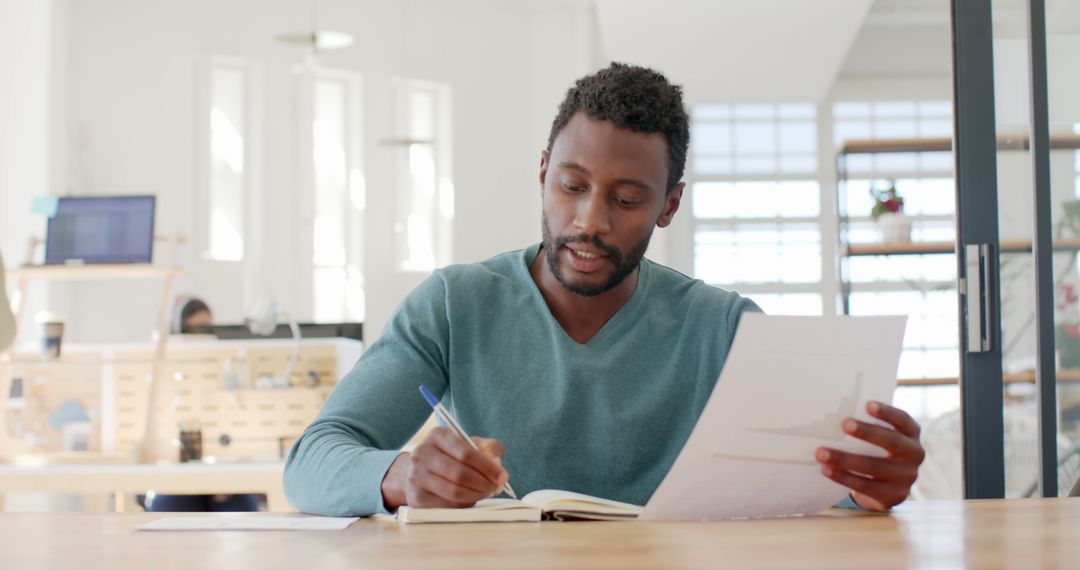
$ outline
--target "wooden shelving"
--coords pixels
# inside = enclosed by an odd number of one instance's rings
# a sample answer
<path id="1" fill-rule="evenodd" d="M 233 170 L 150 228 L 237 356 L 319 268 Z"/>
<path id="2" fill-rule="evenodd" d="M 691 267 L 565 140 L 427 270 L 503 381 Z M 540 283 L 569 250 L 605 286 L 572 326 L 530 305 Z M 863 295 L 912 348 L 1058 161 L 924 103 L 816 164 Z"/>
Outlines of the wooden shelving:
<path id="1" fill-rule="evenodd" d="M 165 341 L 168 335 L 169 304 L 171 300 L 172 283 L 182 272 L 178 267 L 147 264 L 101 264 L 65 265 L 28 265 L 9 270 L 8 275 L 16 283 L 15 293 L 12 297 L 16 323 L 21 323 L 24 304 L 30 283 L 35 280 L 56 281 L 121 280 L 159 280 L 162 284 L 162 293 L 158 307 L 156 328 L 152 333 L 154 340 L 153 358 L 149 365 L 148 400 L 145 407 L 146 413 L 143 438 L 135 452 L 135 457 L 140 463 L 155 460 L 153 447 L 155 435 L 149 428 L 156 425 L 155 420 L 157 409 L 155 386 L 159 379 L 164 353 Z M 7 456 L 29 452 L 30 446 L 24 442 L 11 438 L 6 430 L 0 429 L 0 455 Z M 93 366 L 87 366 L 94 359 L 67 358 L 57 361 L 59 366 L 67 366 L 66 372 L 92 370 Z M 0 359 L 7 366 L 18 360 L 10 346 Z M 12 377 L 0 377 L 0 393 L 9 393 Z M 46 363 L 26 363 L 30 366 L 54 366 Z"/>
<path id="2" fill-rule="evenodd" d="M 897 382 L 901 386 L 925 386 L 954 385 L 958 383 L 957 377 L 932 377 L 930 378 L 921 378 L 901 379 Z M 1004 374 L 1003 378 L 1004 383 L 1029 383 L 1035 381 L 1035 371 L 1020 372 L 1022 373 Z M 1064 369 L 1057 371 L 1056 377 L 1058 382 L 1080 382 L 1080 370 L 1076 369 Z"/>
<path id="3" fill-rule="evenodd" d="M 837 153 L 842 155 L 861 154 L 925 152 L 946 152 L 952 150 L 952 138 L 929 138 L 927 139 L 885 139 L 847 140 L 837 148 Z M 1027 150 L 1030 145 L 1028 135 L 1004 135 L 998 137 L 998 150 Z M 1054 150 L 1063 149 L 1080 149 L 1080 136 L 1072 135 L 1055 135 L 1050 138 L 1050 148 Z"/>
<path id="4" fill-rule="evenodd" d="M 872 243 L 846 243 L 851 223 L 861 223 L 869 218 L 862 216 L 849 217 L 844 210 L 843 188 L 848 177 L 845 156 L 903 153 L 951 152 L 954 148 L 952 138 L 929 138 L 925 139 L 845 140 L 837 149 L 837 213 L 839 221 L 838 232 L 839 277 L 843 314 L 850 314 L 850 297 L 853 287 L 848 275 L 848 258 L 863 256 L 879 256 L 955 254 L 956 242 Z M 1030 150 L 1030 140 L 1027 134 L 998 136 L 997 148 L 1003 151 Z M 1080 134 L 1062 134 L 1050 136 L 1050 150 L 1080 150 Z M 934 377 L 930 378 L 908 378 L 899 380 L 899 386 L 924 386 L 957 385 L 957 377 Z M 1029 240 L 1002 240 L 998 245 L 1000 254 L 1031 253 L 1034 245 Z M 1080 238 L 1053 240 L 1053 250 L 1057 252 L 1080 252 Z M 1034 371 L 1003 375 L 1004 383 L 1030 383 L 1035 381 Z M 1063 383 L 1080 382 L 1080 370 L 1057 370 L 1056 379 Z"/>
<path id="5" fill-rule="evenodd" d="M 928 254 L 950 254 L 955 252 L 955 242 L 912 242 L 911 243 L 871 244 L 849 244 L 842 249 L 841 254 L 847 256 L 911 255 Z M 1001 251 L 1007 253 L 1023 253 L 1032 251 L 1032 242 L 1023 240 L 1006 240 L 1000 242 Z M 1080 238 L 1059 239 L 1054 242 L 1054 251 L 1080 251 Z"/>
<path id="6" fill-rule="evenodd" d="M 126 280 L 135 279 L 160 279 L 174 277 L 181 273 L 180 268 L 147 264 L 88 264 L 86 265 L 44 265 L 24 266 L 6 270 L 11 279 L 37 279 L 42 278 L 56 280 L 91 280 L 120 279 Z"/>

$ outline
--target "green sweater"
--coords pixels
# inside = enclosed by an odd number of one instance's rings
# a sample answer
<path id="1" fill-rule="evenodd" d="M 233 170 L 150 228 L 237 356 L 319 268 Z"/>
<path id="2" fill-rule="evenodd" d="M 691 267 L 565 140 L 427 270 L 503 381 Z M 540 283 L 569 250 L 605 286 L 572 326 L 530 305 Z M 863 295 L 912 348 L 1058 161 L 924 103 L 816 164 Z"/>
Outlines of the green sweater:
<path id="1" fill-rule="evenodd" d="M 410 293 L 392 317 L 384 333 L 334 389 L 319 414 L 290 451 L 283 484 L 289 501 L 301 511 L 326 515 L 366 515 L 385 511 L 380 482 L 401 448 L 432 414 L 417 388 L 422 383 L 440 397 L 470 435 L 500 439 L 507 447 L 503 462 L 515 490 L 522 495 L 541 488 L 569 490 L 636 504 L 645 504 L 675 460 L 710 395 L 725 360 L 741 313 L 757 306 L 735 293 L 714 287 L 643 259 L 636 291 L 627 302 L 586 345 L 574 342 L 555 320 L 528 271 L 540 248 L 539 243 L 521 251 L 506 253 L 483 262 L 440 269 Z"/>

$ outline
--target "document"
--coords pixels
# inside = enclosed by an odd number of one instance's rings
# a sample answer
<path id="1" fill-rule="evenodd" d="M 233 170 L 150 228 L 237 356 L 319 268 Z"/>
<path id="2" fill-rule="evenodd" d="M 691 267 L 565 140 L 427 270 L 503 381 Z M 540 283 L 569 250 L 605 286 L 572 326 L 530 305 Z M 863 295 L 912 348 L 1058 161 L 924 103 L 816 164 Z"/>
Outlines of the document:
<path id="1" fill-rule="evenodd" d="M 849 417 L 883 425 L 864 410 L 869 400 L 891 403 L 907 317 L 796 317 L 744 314 L 718 381 L 684 448 L 640 516 L 640 520 L 708 520 L 799 515 L 819 512 L 841 501 L 849 490 L 823 476 L 813 453 L 821 446 L 875 456 L 885 454 L 880 448 L 845 434 L 840 424 Z"/>
<path id="2" fill-rule="evenodd" d="M 355 517 L 280 516 L 224 515 L 222 516 L 164 517 L 138 527 L 138 530 L 151 531 L 209 531 L 232 530 L 297 530 L 302 531 L 343 530 L 359 519 Z"/>

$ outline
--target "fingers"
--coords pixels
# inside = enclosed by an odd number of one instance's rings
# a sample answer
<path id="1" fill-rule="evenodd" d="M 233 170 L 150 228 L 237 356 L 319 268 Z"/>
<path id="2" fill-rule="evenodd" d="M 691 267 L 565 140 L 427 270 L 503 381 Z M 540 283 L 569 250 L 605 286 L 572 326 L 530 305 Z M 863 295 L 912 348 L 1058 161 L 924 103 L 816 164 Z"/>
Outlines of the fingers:
<path id="1" fill-rule="evenodd" d="M 887 453 L 889 457 L 909 459 L 917 464 L 923 462 L 924 452 L 917 438 L 912 437 L 893 429 L 867 423 L 849 417 L 842 424 L 842 429 L 851 436 L 858 438 L 883 448 Z"/>
<path id="2" fill-rule="evenodd" d="M 443 479 L 471 490 L 484 496 L 492 494 L 497 488 L 498 482 L 493 482 L 484 476 L 470 465 L 459 462 L 447 455 L 437 454 L 427 458 L 424 465 L 427 470 Z"/>
<path id="3" fill-rule="evenodd" d="M 880 402 L 869 402 L 866 409 L 872 416 L 888 423 L 892 427 L 886 427 L 850 418 L 843 420 L 842 427 L 845 433 L 882 448 L 886 453 L 886 457 L 876 457 L 823 448 L 816 449 L 815 457 L 821 465 L 821 471 L 824 476 L 852 490 L 855 501 L 865 508 L 885 510 L 905 500 L 918 475 L 918 468 L 926 455 L 919 441 L 920 427 L 905 411 Z"/>
<path id="4" fill-rule="evenodd" d="M 501 464 L 502 444 L 497 442 L 499 454 L 496 458 L 473 447 L 450 429 L 440 427 L 432 430 L 428 437 L 446 454 L 458 462 L 469 466 L 493 483 L 499 485 L 506 480 L 501 480 L 507 473 Z M 486 447 L 493 448 L 492 440 L 484 438 L 477 438 L 485 442 Z"/>
<path id="5" fill-rule="evenodd" d="M 819 448 L 816 452 L 815 457 L 822 465 L 856 474 L 878 481 L 885 481 L 912 484 L 917 476 L 917 465 L 904 462 L 898 462 L 887 458 L 873 457 L 845 452 L 826 448 Z"/>
<path id="6" fill-rule="evenodd" d="M 472 437 L 473 440 L 482 452 L 491 457 L 499 459 L 501 465 L 501 459 L 505 453 L 505 447 L 500 440 L 480 437 Z"/>
<path id="7" fill-rule="evenodd" d="M 909 414 L 902 410 L 890 405 L 875 401 L 872 401 L 867 403 L 867 410 L 871 415 L 888 423 L 901 433 L 915 439 L 919 439 L 921 430 L 918 424 Z"/>
<path id="8" fill-rule="evenodd" d="M 425 495 L 428 502 L 417 504 L 410 500 L 410 506 L 444 506 L 457 508 L 472 506 L 477 502 L 490 496 L 492 493 L 473 490 L 457 482 L 447 479 L 436 473 L 429 471 L 425 473 L 418 471 L 416 478 L 411 478 L 410 483 L 414 486 L 418 496 Z"/>
<path id="9" fill-rule="evenodd" d="M 911 486 L 896 482 L 872 480 L 848 471 L 841 470 L 829 465 L 822 465 L 821 471 L 823 475 L 841 485 L 850 489 L 854 492 L 856 502 L 865 508 L 872 510 L 886 510 L 900 503 L 907 497 L 910 487 Z"/>
<path id="10" fill-rule="evenodd" d="M 501 442 L 484 438 L 477 438 L 477 443 L 484 451 L 476 450 L 465 440 L 449 429 L 440 427 L 433 430 L 415 449 L 409 456 L 405 488 L 407 504 L 420 507 L 468 507 L 480 500 L 495 495 L 509 477 L 501 464 L 501 455 L 506 451 Z"/>

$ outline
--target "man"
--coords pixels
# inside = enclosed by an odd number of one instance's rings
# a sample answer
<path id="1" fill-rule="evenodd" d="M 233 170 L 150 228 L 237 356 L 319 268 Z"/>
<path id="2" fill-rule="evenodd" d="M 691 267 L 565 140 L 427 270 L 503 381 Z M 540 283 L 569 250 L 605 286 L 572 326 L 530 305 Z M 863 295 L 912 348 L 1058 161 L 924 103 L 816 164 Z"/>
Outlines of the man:
<path id="1" fill-rule="evenodd" d="M 467 507 L 500 491 L 509 478 L 519 495 L 540 488 L 564 489 L 636 504 L 645 504 L 684 445 L 718 378 L 742 311 L 758 309 L 739 294 L 706 285 L 643 258 L 654 227 L 667 227 L 680 206 L 689 130 L 680 90 L 651 69 L 616 64 L 579 80 L 562 102 L 540 162 L 543 243 L 477 263 L 438 270 L 405 299 L 380 337 L 341 382 L 291 452 L 285 471 L 285 490 L 291 502 L 302 511 L 331 515 L 364 515 L 392 510 L 401 505 Z M 885 510 L 906 498 L 923 456 L 916 423 L 905 412 L 881 403 L 870 403 L 869 412 L 894 427 L 890 429 L 848 419 L 842 425 L 846 432 L 884 448 L 886 457 L 866 457 L 823 448 L 816 451 L 823 475 L 851 489 L 854 502 L 867 509 Z M 431 413 L 417 389 L 422 384 L 440 396 L 479 445 L 479 452 L 446 428 L 436 428 L 410 453 L 397 452 Z"/>

